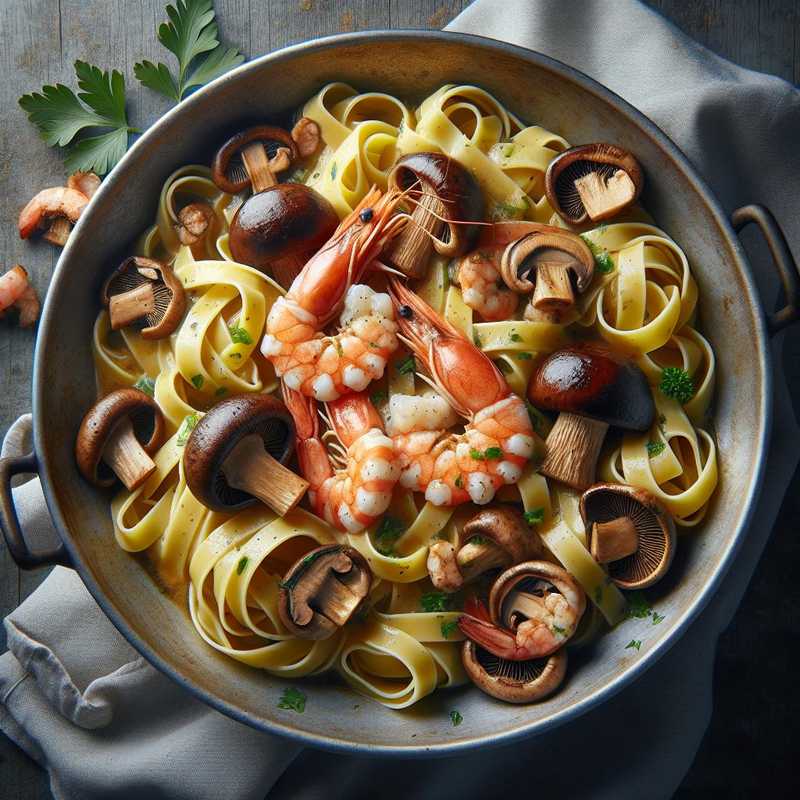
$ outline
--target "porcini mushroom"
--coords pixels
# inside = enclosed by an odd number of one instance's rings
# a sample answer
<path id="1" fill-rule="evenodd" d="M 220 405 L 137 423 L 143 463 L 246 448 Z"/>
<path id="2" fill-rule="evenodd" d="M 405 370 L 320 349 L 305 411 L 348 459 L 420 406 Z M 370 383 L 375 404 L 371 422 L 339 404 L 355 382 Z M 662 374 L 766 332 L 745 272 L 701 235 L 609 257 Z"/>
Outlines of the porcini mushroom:
<path id="1" fill-rule="evenodd" d="M 606 564 L 611 578 L 620 588 L 629 590 L 648 588 L 665 575 L 674 557 L 676 538 L 673 520 L 653 495 L 645 490 L 626 485 L 601 483 L 589 488 L 581 497 L 580 510 L 586 529 L 590 552 L 598 563 Z"/>
<path id="2" fill-rule="evenodd" d="M 270 395 L 244 394 L 231 397 L 215 405 L 199 420 L 185 446 L 183 461 L 187 484 L 193 495 L 208 508 L 218 511 L 237 511 L 260 501 L 282 516 L 297 504 L 308 488 L 308 483 L 285 466 L 293 451 L 295 434 L 291 415 L 280 401 Z"/>
<path id="3" fill-rule="evenodd" d="M 371 571 L 364 557 L 354 548 L 345 545 L 334 544 L 318 547 L 297 561 L 287 573 L 280 585 L 278 612 L 281 620 L 291 634 L 300 638 L 316 640 L 327 639 L 349 620 L 362 604 L 370 589 L 372 581 Z"/>
<path id="4" fill-rule="evenodd" d="M 102 303 L 108 307 L 111 329 L 117 330 L 137 322 L 144 323 L 139 333 L 143 338 L 153 340 L 166 338 L 178 327 L 187 305 L 183 287 L 169 265 L 152 259 L 137 256 L 133 256 L 124 260 L 104 284 L 101 295 Z"/>
<path id="5" fill-rule="evenodd" d="M 462 663 L 467 674 L 473 683 L 484 692 L 495 698 L 506 702 L 519 704 L 540 701 L 553 694 L 563 681 L 567 665 L 567 651 L 563 648 L 544 658 L 519 661 L 513 661 L 499 657 L 466 639 L 462 646 Z"/>
<path id="6" fill-rule="evenodd" d="M 396 163 L 389 176 L 389 188 L 408 192 L 409 197 L 416 204 L 411 216 L 412 223 L 405 228 L 387 248 L 382 258 L 412 279 L 423 277 L 433 250 L 449 258 L 461 255 L 470 249 L 477 235 L 477 226 L 464 223 L 482 221 L 484 207 L 483 198 L 480 188 L 470 172 L 455 160 L 441 153 L 420 152 L 404 156 Z"/>
<path id="7" fill-rule="evenodd" d="M 509 244 L 504 251 L 501 263 L 501 274 L 508 287 L 520 293 L 533 292 L 528 306 L 539 311 L 559 316 L 574 305 L 576 292 L 581 293 L 588 287 L 594 274 L 594 256 L 584 240 L 579 236 L 566 231 L 552 232 L 533 232 Z"/>
<path id="8" fill-rule="evenodd" d="M 572 224 L 580 224 L 589 219 L 593 222 L 600 222 L 617 214 L 635 202 L 643 188 L 643 173 L 635 157 L 626 150 L 609 143 L 592 143 L 571 148 L 561 153 L 551 161 L 545 175 L 545 192 L 550 205 L 566 221 Z"/>
<path id="9" fill-rule="evenodd" d="M 546 357 L 534 370 L 528 386 L 528 398 L 535 407 L 561 412 L 546 440 L 547 453 L 539 471 L 543 474 L 579 490 L 584 490 L 594 482 L 597 461 L 608 427 L 612 426 L 626 430 L 645 431 L 651 427 L 655 413 L 654 401 L 645 375 L 633 362 L 618 357 L 605 344 L 587 343 L 557 351 Z"/>
<path id="10" fill-rule="evenodd" d="M 95 485 L 105 488 L 114 484 L 114 474 L 102 474 L 102 463 L 111 469 L 129 490 L 133 490 L 146 480 L 156 467 L 151 457 L 162 443 L 165 429 L 163 416 L 156 402 L 146 394 L 132 387 L 114 391 L 99 400 L 86 414 L 80 426 L 75 445 L 75 456 L 79 470 L 85 479 Z M 140 443 L 145 439 L 148 424 L 151 430 L 145 444 Z"/>

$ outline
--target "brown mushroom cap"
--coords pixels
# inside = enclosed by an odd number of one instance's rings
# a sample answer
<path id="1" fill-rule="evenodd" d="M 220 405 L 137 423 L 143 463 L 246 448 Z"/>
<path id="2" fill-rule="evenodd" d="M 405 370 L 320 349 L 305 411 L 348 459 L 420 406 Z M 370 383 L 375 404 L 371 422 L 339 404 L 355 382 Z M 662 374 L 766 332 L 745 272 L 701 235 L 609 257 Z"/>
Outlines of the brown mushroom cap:
<path id="1" fill-rule="evenodd" d="M 345 545 L 333 544 L 319 547 L 299 559 L 288 572 L 281 583 L 278 610 L 282 622 L 293 635 L 301 638 L 317 640 L 327 639 L 356 612 L 371 588 L 372 576 L 366 560 L 356 549 Z"/>
<path id="2" fill-rule="evenodd" d="M 649 492 L 632 486 L 606 483 L 601 483 L 593 486 L 583 493 L 580 502 L 580 512 L 586 528 L 587 539 L 590 549 L 595 548 L 596 525 L 617 523 L 621 520 L 630 520 L 635 528 L 639 546 L 633 553 L 607 563 L 610 578 L 621 588 L 630 590 L 647 588 L 659 580 L 667 571 L 673 559 L 676 543 L 674 523 L 669 514 Z"/>
<path id="3" fill-rule="evenodd" d="M 208 508 L 218 511 L 238 511 L 259 501 L 254 495 L 231 485 L 224 468 L 234 449 L 247 437 L 258 437 L 263 443 L 263 451 L 281 464 L 286 464 L 294 450 L 295 432 L 293 420 L 283 403 L 271 395 L 259 394 L 243 394 L 230 397 L 213 406 L 197 423 L 185 446 L 183 460 L 187 484 L 193 495 Z"/>
<path id="4" fill-rule="evenodd" d="M 501 658 L 480 647 L 470 640 L 465 640 L 462 647 L 462 662 L 467 674 L 475 685 L 489 695 L 503 701 L 513 703 L 530 703 L 543 700 L 552 694 L 562 683 L 566 673 L 567 659 L 566 649 L 561 649 L 544 658 L 525 661 L 513 661 Z"/>
<path id="5" fill-rule="evenodd" d="M 559 154 L 549 165 L 545 175 L 545 192 L 550 205 L 566 221 L 573 224 L 584 223 L 589 217 L 594 223 L 610 218 L 636 201 L 642 190 L 644 181 L 642 171 L 635 157 L 626 150 L 609 143 L 594 143 L 573 147 Z"/>
<path id="6" fill-rule="evenodd" d="M 265 268 L 272 262 L 291 257 L 306 257 L 320 248 L 332 235 L 339 223 L 338 217 L 330 202 L 313 189 L 301 184 L 285 183 L 271 187 L 248 198 L 238 210 L 230 226 L 229 243 L 235 261 L 259 268 Z"/>
<path id="7" fill-rule="evenodd" d="M 186 306 L 186 299 L 183 287 L 170 266 L 155 260 L 137 256 L 126 258 L 104 284 L 101 294 L 102 303 L 109 308 L 112 329 L 116 330 L 139 321 L 145 325 L 139 332 L 143 338 L 153 340 L 167 338 L 181 323 Z"/>
<path id="8" fill-rule="evenodd" d="M 478 226 L 456 223 L 482 222 L 484 210 L 483 196 L 480 187 L 470 172 L 458 162 L 442 153 L 420 152 L 404 156 L 398 160 L 389 176 L 389 187 L 403 191 L 411 189 L 410 196 L 415 198 L 415 191 L 435 195 L 441 202 L 441 215 L 447 220 L 443 234 L 435 238 L 434 247 L 439 254 L 449 257 L 460 255 L 470 249 L 478 234 Z"/>
<path id="9" fill-rule="evenodd" d="M 275 158 L 280 148 L 285 148 L 290 154 L 285 167 L 297 159 L 297 149 L 290 133 L 276 126 L 262 125 L 249 128 L 236 134 L 226 141 L 216 153 L 212 166 L 212 179 L 220 190 L 233 194 L 242 191 L 250 185 L 251 179 L 241 153 L 247 146 L 257 142 L 262 144 L 270 160 Z"/>
<path id="10" fill-rule="evenodd" d="M 87 413 L 82 421 L 76 438 L 75 455 L 79 471 L 86 480 L 99 487 L 109 487 L 117 481 L 112 471 L 101 467 L 105 448 L 115 428 L 126 420 L 132 421 L 137 438 L 146 436 L 148 422 L 150 426 L 149 439 L 141 446 L 148 456 L 154 454 L 163 441 L 165 429 L 163 416 L 156 402 L 148 395 L 136 389 L 126 388 L 114 391 L 100 399 Z"/>

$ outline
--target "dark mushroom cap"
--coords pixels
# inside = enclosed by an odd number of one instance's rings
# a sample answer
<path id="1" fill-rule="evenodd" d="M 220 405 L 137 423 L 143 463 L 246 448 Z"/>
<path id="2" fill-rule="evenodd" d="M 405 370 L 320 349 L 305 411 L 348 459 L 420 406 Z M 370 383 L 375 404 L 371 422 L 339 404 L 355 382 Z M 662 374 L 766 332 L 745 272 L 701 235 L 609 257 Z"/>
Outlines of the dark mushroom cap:
<path id="1" fill-rule="evenodd" d="M 141 318 L 143 326 L 139 332 L 143 338 L 153 340 L 166 338 L 177 328 L 181 321 L 186 308 L 186 296 L 182 285 L 170 266 L 156 260 L 138 256 L 126 258 L 106 281 L 101 289 L 101 299 L 104 306 L 108 306 L 112 297 L 128 292 L 145 283 L 152 283 L 155 300 L 155 307 L 153 311 Z"/>
<path id="2" fill-rule="evenodd" d="M 443 216 L 449 220 L 446 233 L 433 243 L 437 252 L 448 257 L 454 257 L 462 254 L 470 249 L 478 234 L 477 226 L 456 223 L 480 222 L 483 218 L 484 204 L 481 189 L 470 172 L 455 160 L 443 154 L 426 152 L 405 155 L 398 160 L 389 176 L 389 187 L 404 191 L 415 186 L 421 191 L 434 193 L 442 202 L 444 210 Z"/>
<path id="3" fill-rule="evenodd" d="M 532 556 L 533 553 L 541 549 L 541 544 L 538 536 L 525 521 L 521 512 L 513 506 L 499 505 L 483 509 L 477 513 L 464 524 L 459 539 L 461 548 L 473 537 L 479 536 L 492 541 L 509 555 L 512 564 Z"/>
<path id="4" fill-rule="evenodd" d="M 606 483 L 600 483 L 591 487 L 582 494 L 580 502 L 580 512 L 586 528 L 587 539 L 590 546 L 594 523 L 602 523 L 623 517 L 631 519 L 637 530 L 639 545 L 635 553 L 607 564 L 610 577 L 621 588 L 630 590 L 645 588 L 652 585 L 666 574 L 674 556 L 676 541 L 674 521 L 653 495 L 645 490 L 626 485 Z"/>
<path id="5" fill-rule="evenodd" d="M 220 190 L 233 194 L 241 191 L 250 185 L 250 179 L 241 156 L 242 149 L 256 140 L 262 142 L 270 159 L 274 157 L 280 147 L 287 148 L 291 154 L 291 161 L 297 160 L 297 148 L 289 132 L 279 127 L 268 125 L 261 125 L 249 128 L 236 134 L 226 141 L 216 153 L 212 166 L 212 179 Z"/>
<path id="6" fill-rule="evenodd" d="M 356 549 L 345 545 L 333 544 L 318 547 L 298 560 L 288 571 L 280 585 L 278 610 L 281 620 L 290 632 L 301 638 L 319 640 L 328 638 L 356 612 L 371 588 L 372 576 L 367 561 Z M 332 580 L 342 586 L 331 585 Z"/>
<path id="7" fill-rule="evenodd" d="M 529 703 L 542 700 L 551 695 L 561 684 L 566 673 L 567 659 L 566 649 L 562 648 L 544 658 L 522 661 L 513 661 L 501 658 L 480 647 L 470 640 L 465 640 L 462 647 L 462 662 L 466 672 L 475 685 L 489 695 L 503 701 L 513 703 Z"/>
<path id="8" fill-rule="evenodd" d="M 528 397 L 533 405 L 541 408 L 584 415 L 626 430 L 647 431 L 652 425 L 655 414 L 655 406 L 646 377 L 633 362 L 620 358 L 603 343 L 593 342 L 556 351 L 545 358 L 532 373 L 528 388 Z"/>
<path id="9" fill-rule="evenodd" d="M 267 453 L 284 465 L 293 454 L 295 435 L 293 419 L 283 403 L 268 394 L 243 394 L 230 397 L 215 405 L 198 421 L 185 446 L 183 460 L 187 484 L 193 495 L 208 508 L 219 511 L 237 511 L 258 502 L 255 497 L 229 485 L 222 468 L 229 454 L 244 437 L 253 434 L 261 435 Z"/>
<path id="10" fill-rule="evenodd" d="M 99 487 L 110 487 L 118 480 L 111 470 L 101 466 L 103 451 L 110 435 L 118 423 L 126 418 L 130 418 L 139 441 L 150 435 L 143 447 L 147 455 L 153 455 L 160 446 L 164 438 L 165 426 L 163 415 L 155 400 L 145 393 L 133 388 L 122 388 L 114 391 L 103 397 L 88 411 L 80 425 L 75 444 L 75 455 L 79 471 L 86 480 Z"/>
<path id="11" fill-rule="evenodd" d="M 238 210 L 230 226 L 229 241 L 231 253 L 236 261 L 259 268 L 266 267 L 270 262 L 289 257 L 305 257 L 319 249 L 331 236 L 339 224 L 339 219 L 329 201 L 313 189 L 301 184 L 285 183 L 271 187 L 248 198 Z"/>
<path id="12" fill-rule="evenodd" d="M 644 180 L 642 171 L 634 156 L 626 150 L 609 143 L 592 143 L 571 148 L 559 154 L 549 165 L 545 175 L 545 193 L 550 204 L 560 217 L 573 224 L 579 224 L 585 221 L 589 216 L 578 192 L 575 182 L 592 173 L 597 173 L 603 181 L 607 181 L 620 169 L 627 174 L 634 186 L 634 192 L 627 205 L 634 203 L 642 191 Z M 616 207 L 608 213 L 594 216 L 593 221 L 600 221 L 617 213 L 623 209 Z"/>

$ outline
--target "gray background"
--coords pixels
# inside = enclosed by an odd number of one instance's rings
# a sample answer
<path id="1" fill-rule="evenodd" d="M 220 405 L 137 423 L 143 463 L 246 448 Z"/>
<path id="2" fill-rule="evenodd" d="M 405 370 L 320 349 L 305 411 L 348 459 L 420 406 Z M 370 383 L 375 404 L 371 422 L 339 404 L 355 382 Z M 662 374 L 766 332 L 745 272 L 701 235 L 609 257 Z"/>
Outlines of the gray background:
<path id="1" fill-rule="evenodd" d="M 64 170 L 59 156 L 40 141 L 16 103 L 18 96 L 48 83 L 62 82 L 74 87 L 72 64 L 76 58 L 122 71 L 126 79 L 130 124 L 144 128 L 171 106 L 167 100 L 140 86 L 133 76 L 133 64 L 143 58 L 167 61 L 168 53 L 156 42 L 155 29 L 164 18 L 165 0 L 0 0 L 0 105 L 4 110 L 0 123 L 0 248 L 2 270 L 22 262 L 43 295 L 60 251 L 44 243 L 28 244 L 18 240 L 15 222 L 20 207 L 39 189 L 61 182 Z M 800 597 L 786 565 L 798 562 L 797 521 L 800 510 L 800 477 L 796 475 L 765 555 L 733 625 L 721 638 L 716 667 L 715 711 L 712 723 L 678 797 L 750 797 L 774 792 L 780 796 L 797 795 L 799 781 L 793 761 L 800 735 L 796 712 L 800 695 L 794 675 L 800 642 L 797 626 Z M 216 7 L 223 41 L 238 46 L 249 58 L 291 43 L 325 34 L 372 28 L 442 28 L 469 2 L 458 0 L 217 0 Z M 648 0 L 650 4 L 694 38 L 736 63 L 800 83 L 800 0 Z M 0 320 L 0 433 L 30 406 L 30 371 L 34 336 Z M 5 738 L 0 735 L 0 794 L 5 798 L 50 798 L 45 775 Z M 4 616 L 36 588 L 48 571 L 19 572 L 4 548 L 0 550 L 0 616 Z M 800 368 L 789 375 L 796 396 L 800 395 Z M 795 346 L 790 361 L 800 365 Z"/>

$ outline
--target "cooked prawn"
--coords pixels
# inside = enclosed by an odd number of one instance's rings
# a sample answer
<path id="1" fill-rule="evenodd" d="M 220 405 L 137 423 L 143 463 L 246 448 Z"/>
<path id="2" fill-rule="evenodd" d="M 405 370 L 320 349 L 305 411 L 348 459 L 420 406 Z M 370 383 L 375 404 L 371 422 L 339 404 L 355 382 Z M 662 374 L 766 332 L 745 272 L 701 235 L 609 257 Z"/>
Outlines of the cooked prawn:
<path id="1" fill-rule="evenodd" d="M 69 223 L 76 223 L 88 203 L 89 199 L 83 192 L 73 188 L 65 187 L 53 187 L 41 191 L 24 207 L 20 213 L 18 221 L 19 234 L 22 239 L 26 239 L 55 218 L 64 218 Z"/>
<path id="2" fill-rule="evenodd" d="M 374 187 L 348 217 L 343 220 L 327 244 L 308 261 L 285 295 L 272 305 L 260 351 L 273 363 L 276 373 L 288 387 L 320 401 L 329 402 L 347 394 L 365 389 L 369 382 L 382 376 L 388 359 L 398 346 L 391 302 L 387 295 L 357 284 L 367 268 L 379 254 L 384 245 L 408 223 L 408 214 L 394 214 L 404 194 L 396 191 L 383 194 Z M 326 336 L 323 330 L 337 314 L 343 302 L 344 308 L 338 333 Z"/>
<path id="3" fill-rule="evenodd" d="M 20 265 L 16 265 L 0 276 L 0 312 L 14 306 L 23 295 L 29 286 L 27 271 Z"/>
<path id="4" fill-rule="evenodd" d="M 438 506 L 451 506 L 471 501 L 481 505 L 489 503 L 502 485 L 516 483 L 536 447 L 544 445 L 534 432 L 523 400 L 512 393 L 504 378 L 491 360 L 417 296 L 396 279 L 392 279 L 390 292 L 398 312 L 398 322 L 403 338 L 427 370 L 436 389 L 457 413 L 468 420 L 463 433 L 449 433 L 445 430 L 416 430 L 393 437 L 402 469 L 400 484 L 410 489 L 425 492 L 426 500 Z"/>
<path id="5" fill-rule="evenodd" d="M 500 265 L 505 245 L 494 245 L 481 248 L 465 255 L 455 263 L 453 281 L 460 286 L 464 303 L 480 314 L 483 319 L 489 321 L 497 321 L 510 319 L 516 310 L 519 302 L 519 296 L 505 284 L 500 271 Z"/>
<path id="6" fill-rule="evenodd" d="M 351 533 L 361 532 L 381 517 L 388 507 L 400 470 L 392 440 L 383 432 L 381 419 L 369 399 L 362 393 L 348 395 L 326 405 L 327 419 L 338 442 L 332 449 L 338 452 L 342 467 L 335 469 L 321 435 L 316 401 L 290 388 L 283 383 L 284 400 L 295 422 L 298 458 L 303 475 L 310 482 L 308 497 L 314 512 L 336 528 Z"/>

